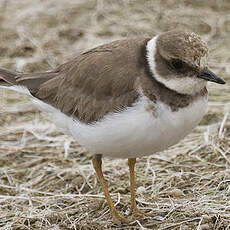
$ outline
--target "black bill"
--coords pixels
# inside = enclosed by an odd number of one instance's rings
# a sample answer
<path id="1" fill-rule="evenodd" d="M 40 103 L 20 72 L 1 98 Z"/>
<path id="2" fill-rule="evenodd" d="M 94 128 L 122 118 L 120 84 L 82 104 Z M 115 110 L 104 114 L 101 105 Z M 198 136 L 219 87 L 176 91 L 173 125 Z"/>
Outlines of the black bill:
<path id="1" fill-rule="evenodd" d="M 225 81 L 220 78 L 213 73 L 213 72 L 208 69 L 204 69 L 198 76 L 200 78 L 205 79 L 205 80 L 214 82 L 220 84 L 225 84 Z"/>

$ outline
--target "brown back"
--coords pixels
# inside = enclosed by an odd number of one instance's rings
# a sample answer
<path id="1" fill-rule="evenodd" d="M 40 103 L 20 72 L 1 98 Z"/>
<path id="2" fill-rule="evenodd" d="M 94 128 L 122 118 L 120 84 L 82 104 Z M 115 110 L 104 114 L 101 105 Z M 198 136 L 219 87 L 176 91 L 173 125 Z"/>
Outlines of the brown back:
<path id="1" fill-rule="evenodd" d="M 167 88 L 162 84 L 156 81 L 148 66 L 146 58 L 146 45 L 149 39 L 134 39 L 132 40 L 126 40 L 116 41 L 109 44 L 103 45 L 81 54 L 70 61 L 60 66 L 53 71 L 39 74 L 28 74 L 19 76 L 17 80 L 17 84 L 21 84 L 27 86 L 33 95 L 43 101 L 57 108 L 67 115 L 72 115 L 84 123 L 88 123 L 95 122 L 101 119 L 108 113 L 123 110 L 125 107 L 130 106 L 139 98 L 138 89 L 141 88 L 144 94 L 152 101 L 160 100 L 170 106 L 173 112 L 186 106 L 191 102 L 199 97 L 207 94 L 206 88 L 196 95 L 181 95 L 174 91 Z"/>
<path id="2" fill-rule="evenodd" d="M 137 39 L 131 40 L 116 41 L 96 48 L 82 54 L 69 62 L 58 67 L 55 71 L 59 74 L 50 80 L 42 84 L 34 94 L 37 97 L 45 102 L 58 108 L 67 115 L 74 115 L 80 120 L 87 123 L 101 120 L 106 113 L 122 110 L 125 106 L 131 106 L 133 102 L 137 99 L 138 93 L 134 87 L 134 83 L 141 72 L 141 68 L 144 71 L 143 59 L 146 59 L 142 55 L 148 39 Z"/>

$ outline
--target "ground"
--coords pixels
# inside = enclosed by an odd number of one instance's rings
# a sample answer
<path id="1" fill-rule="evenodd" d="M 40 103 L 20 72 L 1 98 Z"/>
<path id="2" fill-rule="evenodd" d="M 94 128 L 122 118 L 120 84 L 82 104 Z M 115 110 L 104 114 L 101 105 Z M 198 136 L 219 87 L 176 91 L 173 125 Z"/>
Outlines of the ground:
<path id="1" fill-rule="evenodd" d="M 209 83 L 209 111 L 197 128 L 182 141 L 164 152 L 137 160 L 137 167 L 136 171 L 138 203 L 139 208 L 150 215 L 136 219 L 132 227 L 113 222 L 100 187 L 90 161 L 91 156 L 70 137 L 61 133 L 54 125 L 45 119 L 45 115 L 34 108 L 26 96 L 0 89 L 0 229 L 110 229 L 208 229 L 230 229 L 230 120 L 229 116 L 230 104 L 230 64 L 230 2 L 226 0 L 213 1 L 179 0 L 146 1 L 142 0 L 64 0 L 26 0 L 22 1 L 12 0 L 0 0 L 0 67 L 29 72 L 45 71 L 63 62 L 85 50 L 116 39 L 149 36 L 174 28 L 185 29 L 199 33 L 210 47 L 210 68 L 227 82 L 226 86 Z M 104 159 L 103 169 L 113 198 L 118 209 L 126 216 L 129 211 L 129 184 L 127 163 L 123 160 Z"/>

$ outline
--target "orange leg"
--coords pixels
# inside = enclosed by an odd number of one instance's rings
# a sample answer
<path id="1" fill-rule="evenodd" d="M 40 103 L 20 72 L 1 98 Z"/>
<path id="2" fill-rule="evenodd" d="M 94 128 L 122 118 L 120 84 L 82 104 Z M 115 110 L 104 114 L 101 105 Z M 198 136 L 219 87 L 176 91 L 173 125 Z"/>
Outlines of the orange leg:
<path id="1" fill-rule="evenodd" d="M 116 219 L 123 223 L 128 224 L 132 221 L 126 218 L 120 214 L 119 213 L 116 209 L 114 205 L 110 195 L 108 189 L 106 182 L 104 178 L 101 165 L 102 165 L 101 156 L 100 158 L 97 154 L 92 161 L 94 169 L 95 169 L 98 179 L 100 183 L 106 199 L 112 216 Z"/>
<path id="2" fill-rule="evenodd" d="M 145 215 L 144 213 L 137 208 L 136 200 L 135 185 L 136 187 L 135 182 L 135 168 L 136 158 L 130 158 L 128 159 L 128 163 L 130 174 L 130 187 L 131 199 L 131 203 L 130 214 L 134 213 L 138 215 L 142 215 L 141 216 Z"/>

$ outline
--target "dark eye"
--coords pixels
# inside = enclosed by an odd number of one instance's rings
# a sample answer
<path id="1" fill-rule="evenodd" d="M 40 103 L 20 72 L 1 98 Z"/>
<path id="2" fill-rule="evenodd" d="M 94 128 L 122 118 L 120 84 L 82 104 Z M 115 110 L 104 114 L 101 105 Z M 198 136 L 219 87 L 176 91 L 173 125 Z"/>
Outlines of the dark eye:
<path id="1" fill-rule="evenodd" d="M 182 70 L 184 66 L 184 64 L 181 60 L 177 59 L 173 59 L 170 61 L 170 65 L 173 69 L 178 70 Z"/>

